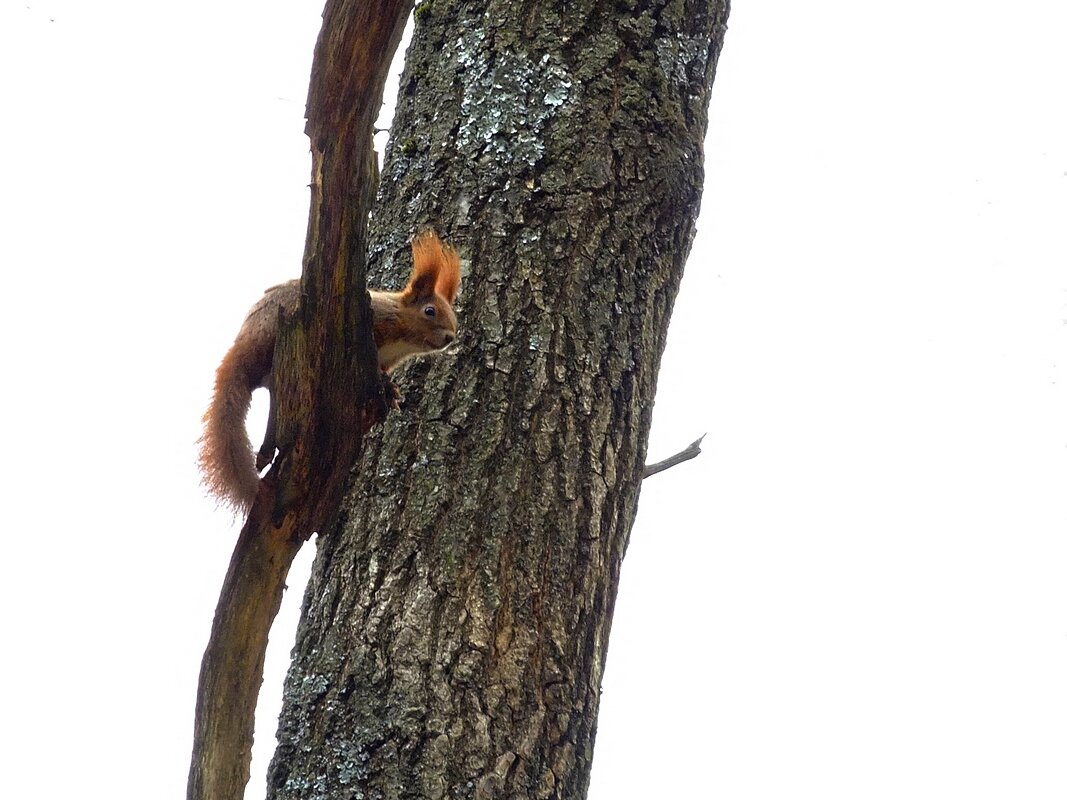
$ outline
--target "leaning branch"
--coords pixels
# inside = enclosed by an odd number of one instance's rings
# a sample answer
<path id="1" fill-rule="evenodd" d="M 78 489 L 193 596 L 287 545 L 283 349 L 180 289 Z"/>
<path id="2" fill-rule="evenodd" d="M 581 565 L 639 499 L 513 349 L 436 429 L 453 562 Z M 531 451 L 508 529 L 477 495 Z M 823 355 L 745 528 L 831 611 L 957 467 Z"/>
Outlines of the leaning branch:
<path id="1" fill-rule="evenodd" d="M 335 516 L 346 480 L 368 429 L 384 416 L 386 408 L 373 342 L 365 276 L 366 224 L 373 183 L 372 124 L 378 110 L 388 66 L 413 0 L 327 0 L 322 31 L 316 46 L 309 97 L 307 132 L 311 141 L 313 167 L 311 208 L 298 314 L 280 320 L 272 376 L 271 430 L 278 453 L 266 475 L 238 540 L 222 590 L 200 674 L 187 800 L 241 800 L 249 774 L 255 707 L 261 683 L 267 636 L 280 604 L 289 567 L 303 542 Z"/>

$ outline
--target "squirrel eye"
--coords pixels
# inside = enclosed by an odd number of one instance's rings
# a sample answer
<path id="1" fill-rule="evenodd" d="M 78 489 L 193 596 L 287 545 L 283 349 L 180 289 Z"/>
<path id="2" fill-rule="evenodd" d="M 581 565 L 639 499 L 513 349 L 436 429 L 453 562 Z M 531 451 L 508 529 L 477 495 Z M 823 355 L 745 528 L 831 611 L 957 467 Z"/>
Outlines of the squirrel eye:
<path id="1" fill-rule="evenodd" d="M 423 309 L 423 313 L 430 318 L 434 318 L 436 315 L 436 308 L 432 305 L 428 305 Z"/>

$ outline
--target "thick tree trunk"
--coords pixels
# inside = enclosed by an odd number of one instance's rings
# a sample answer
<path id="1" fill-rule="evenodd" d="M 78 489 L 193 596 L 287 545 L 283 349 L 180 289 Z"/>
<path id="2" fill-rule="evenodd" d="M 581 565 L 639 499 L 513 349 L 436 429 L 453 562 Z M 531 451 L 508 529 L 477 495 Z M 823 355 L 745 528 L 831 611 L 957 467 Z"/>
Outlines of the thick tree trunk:
<path id="1" fill-rule="evenodd" d="M 371 274 L 398 276 L 408 267 L 402 255 L 409 234 L 430 223 L 458 245 L 469 263 L 460 306 L 461 341 L 449 354 L 410 365 L 396 376 L 409 404 L 370 436 L 349 488 L 339 526 L 322 534 L 289 676 L 268 793 L 275 798 L 583 797 L 588 784 L 601 681 L 620 567 L 637 504 L 657 374 L 672 305 L 691 243 L 702 185 L 706 109 L 727 15 L 726 1 L 497 3 L 432 0 L 420 6 L 371 232 Z"/>

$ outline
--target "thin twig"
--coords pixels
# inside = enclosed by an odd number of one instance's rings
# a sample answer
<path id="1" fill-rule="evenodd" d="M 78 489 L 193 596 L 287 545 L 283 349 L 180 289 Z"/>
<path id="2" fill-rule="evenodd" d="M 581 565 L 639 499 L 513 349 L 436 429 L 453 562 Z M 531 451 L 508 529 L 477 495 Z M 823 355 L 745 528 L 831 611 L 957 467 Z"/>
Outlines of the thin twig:
<path id="1" fill-rule="evenodd" d="M 646 478 L 652 475 L 670 468 L 678 464 L 696 457 L 701 453 L 700 445 L 706 433 L 680 452 L 668 458 L 656 463 L 645 465 L 642 478 Z"/>

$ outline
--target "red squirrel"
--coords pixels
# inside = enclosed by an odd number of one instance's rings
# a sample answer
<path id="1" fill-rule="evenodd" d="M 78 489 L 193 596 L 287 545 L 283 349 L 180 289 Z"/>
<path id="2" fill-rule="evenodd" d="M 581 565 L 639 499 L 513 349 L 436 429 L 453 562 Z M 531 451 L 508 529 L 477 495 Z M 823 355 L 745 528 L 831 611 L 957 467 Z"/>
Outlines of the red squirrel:
<path id="1" fill-rule="evenodd" d="M 293 280 L 268 289 L 249 312 L 233 344 L 218 367 L 213 398 L 203 418 L 204 430 L 201 438 L 199 463 L 205 488 L 221 503 L 245 515 L 257 494 L 259 479 L 257 463 L 244 423 L 254 389 L 269 388 L 279 310 L 295 311 L 299 302 L 300 280 Z M 460 287 L 460 266 L 458 253 L 428 230 L 412 241 L 413 271 L 407 284 L 401 292 L 370 291 L 374 337 L 380 370 L 387 374 L 408 357 L 443 350 L 456 338 L 457 320 L 453 306 Z"/>

